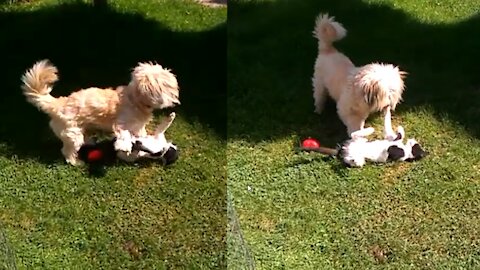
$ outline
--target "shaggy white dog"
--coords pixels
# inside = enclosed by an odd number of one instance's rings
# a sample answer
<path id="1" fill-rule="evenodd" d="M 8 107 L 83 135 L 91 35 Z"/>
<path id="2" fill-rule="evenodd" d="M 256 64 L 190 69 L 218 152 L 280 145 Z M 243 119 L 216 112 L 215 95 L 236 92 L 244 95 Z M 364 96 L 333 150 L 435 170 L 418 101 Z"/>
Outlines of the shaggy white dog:
<path id="1" fill-rule="evenodd" d="M 401 100 L 404 87 L 403 78 L 407 74 L 391 64 L 372 63 L 361 67 L 355 67 L 351 60 L 333 47 L 332 43 L 346 36 L 346 29 L 327 14 L 320 14 L 316 20 L 316 24 L 313 34 L 318 40 L 318 55 L 316 60 L 312 79 L 314 104 L 316 113 L 321 113 L 328 95 L 336 101 L 338 115 L 347 128 L 348 135 L 364 128 L 365 121 L 370 113 L 381 111 L 388 107 L 394 110 L 396 106 Z"/>
<path id="2" fill-rule="evenodd" d="M 102 130 L 114 133 L 116 137 L 115 148 L 128 154 L 132 148 L 132 137 L 147 136 L 145 126 L 151 119 L 154 109 L 160 109 L 180 104 L 179 97 L 179 88 L 175 75 L 168 70 L 157 64 L 147 63 L 140 63 L 132 70 L 130 83 L 125 86 L 120 86 L 115 89 L 109 88 L 103 89 L 94 87 L 80 90 L 73 93 L 66 97 L 60 97 L 56 98 L 50 95 L 54 83 L 58 80 L 57 69 L 47 59 L 38 62 L 22 76 L 23 83 L 22 88 L 27 100 L 51 117 L 50 126 L 55 134 L 63 143 L 62 152 L 67 162 L 73 165 L 81 163 L 76 153 L 84 143 L 89 132 L 97 130 Z"/>

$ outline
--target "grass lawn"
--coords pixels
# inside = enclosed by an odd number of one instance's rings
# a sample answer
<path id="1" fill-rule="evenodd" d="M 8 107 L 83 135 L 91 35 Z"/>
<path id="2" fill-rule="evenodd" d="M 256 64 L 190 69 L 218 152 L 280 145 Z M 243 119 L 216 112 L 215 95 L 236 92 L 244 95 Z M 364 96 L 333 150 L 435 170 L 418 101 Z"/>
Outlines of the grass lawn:
<path id="1" fill-rule="evenodd" d="M 228 117 L 227 121 L 228 193 L 231 198 L 230 211 L 229 258 L 245 258 L 230 260 L 231 269 L 251 268 L 250 256 L 258 269 L 480 269 L 480 122 L 480 69 L 477 61 L 480 57 L 480 20 L 477 0 L 453 1 L 382 0 L 302 1 L 236 1 L 229 2 L 228 41 Z M 295 152 L 295 147 L 301 139 L 310 136 L 318 138 L 323 144 L 333 146 L 346 137 L 345 128 L 336 115 L 334 102 L 329 102 L 323 115 L 314 115 L 311 81 L 318 44 L 311 34 L 316 17 L 321 11 L 335 16 L 348 30 L 347 37 L 335 45 L 358 65 L 376 61 L 393 63 L 408 72 L 404 101 L 393 114 L 393 125 L 403 124 L 408 137 L 414 137 L 424 145 L 429 154 L 426 159 L 413 163 L 374 165 L 351 169 L 345 168 L 336 160 L 313 154 Z M 381 116 L 373 115 L 366 124 L 381 130 Z"/>
<path id="2" fill-rule="evenodd" d="M 226 188 L 226 96 L 226 8 L 208 8 L 192 1 L 141 1 L 125 0 L 111 1 L 108 9 L 94 8 L 89 1 L 46 1 L 3 1 L 0 5 L 0 48 L 2 81 L 0 107 L 0 268 L 40 269 L 215 269 L 225 266 Z M 166 135 L 177 144 L 180 150 L 180 158 L 173 166 L 165 168 L 154 164 L 140 166 L 120 164 L 110 167 L 104 177 L 92 178 L 87 175 L 85 168 L 66 165 L 60 152 L 61 144 L 48 127 L 48 117 L 25 101 L 20 89 L 20 76 L 37 61 L 48 57 L 59 69 L 60 79 L 51 93 L 55 96 L 65 95 L 80 87 L 121 85 L 129 82 L 130 70 L 140 61 L 155 61 L 171 69 L 177 76 L 181 90 L 181 105 L 177 109 L 177 118 Z M 156 121 L 166 112 L 159 112 Z"/>

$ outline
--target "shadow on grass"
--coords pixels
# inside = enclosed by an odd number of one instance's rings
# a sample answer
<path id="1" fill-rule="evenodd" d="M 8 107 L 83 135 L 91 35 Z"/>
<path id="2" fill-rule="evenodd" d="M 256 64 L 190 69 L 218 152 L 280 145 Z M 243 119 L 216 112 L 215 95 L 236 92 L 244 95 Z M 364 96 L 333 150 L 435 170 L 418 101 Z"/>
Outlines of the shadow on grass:
<path id="1" fill-rule="evenodd" d="M 49 129 L 47 116 L 25 101 L 20 89 L 20 79 L 23 73 L 37 61 L 48 57 L 59 69 L 60 81 L 55 85 L 52 96 L 67 95 L 76 89 L 94 86 L 102 87 L 122 85 L 128 83 L 131 69 L 140 61 L 153 61 L 171 69 L 177 76 L 181 90 L 181 98 L 182 105 L 175 109 L 190 122 L 199 122 L 213 130 L 221 139 L 226 137 L 226 118 L 225 90 L 226 82 L 226 23 L 204 32 L 174 32 L 157 21 L 148 19 L 138 14 L 119 13 L 107 8 L 95 8 L 91 5 L 75 2 L 44 8 L 30 12 L 0 12 L 0 47 L 2 83 L 0 105 L 0 142 L 8 144 L 10 154 L 38 159 L 46 163 L 62 159 L 60 152 L 61 144 Z"/>
<path id="2" fill-rule="evenodd" d="M 15 255 L 10 245 L 7 237 L 4 231 L 3 224 L 0 224 L 0 268 L 3 269 L 8 270 L 12 270 L 17 269 L 16 263 L 15 260 Z"/>
<path id="3" fill-rule="evenodd" d="M 316 16 L 321 12 L 328 12 L 346 27 L 348 34 L 344 40 L 336 43 L 336 47 L 350 57 L 357 66 L 376 61 L 393 63 L 409 73 L 406 80 L 407 89 L 404 95 L 404 102 L 397 109 L 394 116 L 421 106 L 433 108 L 437 118 L 448 117 L 462 126 L 475 137 L 480 137 L 478 100 L 480 100 L 480 69 L 475 59 L 480 59 L 480 15 L 461 22 L 450 24 L 424 24 L 402 11 L 383 5 L 373 5 L 354 0 L 334 1 L 293 1 L 279 0 L 274 2 L 231 1 L 229 5 L 228 62 L 228 137 L 247 139 L 253 143 L 264 140 L 280 138 L 294 134 L 300 137 L 316 136 L 326 145 L 334 145 L 346 137 L 345 128 L 338 118 L 333 102 L 329 102 L 321 117 L 313 113 L 311 78 L 317 53 L 317 42 L 311 34 Z"/>

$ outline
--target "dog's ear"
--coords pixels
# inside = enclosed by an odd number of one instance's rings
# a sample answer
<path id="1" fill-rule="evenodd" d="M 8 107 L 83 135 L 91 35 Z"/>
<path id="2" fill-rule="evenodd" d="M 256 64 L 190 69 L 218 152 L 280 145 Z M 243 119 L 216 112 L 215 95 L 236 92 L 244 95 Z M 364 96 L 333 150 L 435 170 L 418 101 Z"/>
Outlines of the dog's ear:
<path id="1" fill-rule="evenodd" d="M 403 140 L 403 134 L 399 132 L 397 132 L 397 136 L 396 137 L 393 141 Z"/>
<path id="2" fill-rule="evenodd" d="M 419 160 L 425 157 L 427 154 L 418 143 L 412 146 L 412 153 L 413 157 L 412 160 Z"/>
<path id="3" fill-rule="evenodd" d="M 388 92 L 384 91 L 380 85 L 380 82 L 376 80 L 371 80 L 363 84 L 361 90 L 363 91 L 365 103 L 369 106 L 370 109 L 380 110 L 384 106 L 389 94 Z M 395 105 L 397 104 L 390 104 L 391 110 L 394 111 L 395 109 Z"/>
<path id="4" fill-rule="evenodd" d="M 165 165 L 169 165 L 177 161 L 177 160 L 179 156 L 179 152 L 177 148 L 175 147 L 170 146 L 166 153 L 164 154 L 165 164 Z"/>
<path id="5" fill-rule="evenodd" d="M 371 108 L 376 108 L 378 105 L 379 101 L 383 100 L 385 97 L 385 92 L 381 91 L 379 85 L 378 81 L 370 81 L 370 83 L 366 84 L 365 85 L 363 89 L 365 101 Z"/>
<path id="6" fill-rule="evenodd" d="M 405 156 L 405 151 L 401 148 L 395 145 L 391 145 L 387 150 L 388 154 L 387 160 L 394 161 L 395 161 L 399 160 Z"/>

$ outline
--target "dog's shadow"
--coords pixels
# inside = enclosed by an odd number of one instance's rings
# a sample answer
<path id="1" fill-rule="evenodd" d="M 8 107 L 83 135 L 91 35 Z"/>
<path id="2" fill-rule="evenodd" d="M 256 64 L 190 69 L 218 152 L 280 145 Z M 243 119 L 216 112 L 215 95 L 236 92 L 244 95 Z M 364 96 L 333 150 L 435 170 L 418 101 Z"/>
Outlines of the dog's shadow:
<path id="1" fill-rule="evenodd" d="M 165 170 L 175 167 L 175 163 L 166 165 L 165 163 L 159 160 L 147 159 L 143 159 L 133 162 L 129 162 L 117 159 L 113 162 L 105 163 L 107 164 L 98 165 L 84 164 L 81 168 L 85 176 L 95 179 L 101 179 L 108 175 L 108 170 L 114 167 L 120 168 L 125 167 L 134 167 L 140 169 L 150 168 L 155 167 L 161 167 Z"/>
<path id="2" fill-rule="evenodd" d="M 36 8 L 31 11 L 0 11 L 0 47 L 2 83 L 0 105 L 0 144 L 5 145 L 1 154 L 8 157 L 17 156 L 49 163 L 63 160 L 60 150 L 62 145 L 48 127 L 49 117 L 27 102 L 22 94 L 20 78 L 37 60 L 48 59 L 59 68 L 60 81 L 54 85 L 52 95 L 58 97 L 86 87 L 115 87 L 129 82 L 131 69 L 139 62 L 146 61 L 157 62 L 166 68 L 170 68 L 177 77 L 181 91 L 180 98 L 182 104 L 175 109 L 186 121 L 199 122 L 213 130 L 221 139 L 226 137 L 226 106 L 225 102 L 226 70 L 226 26 L 225 22 L 202 32 L 182 32 L 172 30 L 158 21 L 146 18 L 142 15 L 135 13 L 121 12 L 108 7 L 98 8 L 81 1 L 73 1 L 46 7 Z M 216 113 L 211 113 L 211 108 L 215 108 Z"/>
<path id="3" fill-rule="evenodd" d="M 357 168 L 350 168 L 346 166 L 343 162 L 336 157 L 332 156 L 327 156 L 317 153 L 309 153 L 308 155 L 297 153 L 295 159 L 286 166 L 289 167 L 297 167 L 303 165 L 312 164 L 310 163 L 320 162 L 329 166 L 335 174 L 336 174 L 341 178 L 347 177 L 349 170 Z"/>

